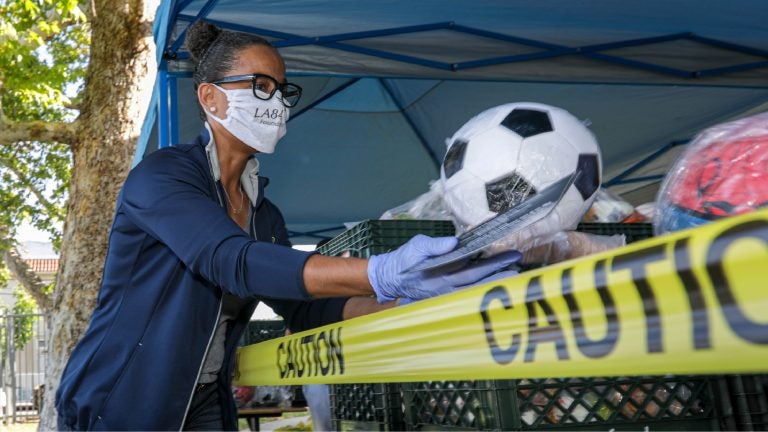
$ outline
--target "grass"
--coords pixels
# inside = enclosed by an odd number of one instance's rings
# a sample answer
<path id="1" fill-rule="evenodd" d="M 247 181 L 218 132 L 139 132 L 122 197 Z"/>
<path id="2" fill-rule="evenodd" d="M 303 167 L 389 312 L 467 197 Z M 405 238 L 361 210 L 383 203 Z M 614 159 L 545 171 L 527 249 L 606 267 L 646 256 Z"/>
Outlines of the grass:
<path id="1" fill-rule="evenodd" d="M 11 424 L 0 424 L 0 431 L 15 432 L 36 432 L 38 428 L 38 420 L 23 422 L 19 422 Z"/>

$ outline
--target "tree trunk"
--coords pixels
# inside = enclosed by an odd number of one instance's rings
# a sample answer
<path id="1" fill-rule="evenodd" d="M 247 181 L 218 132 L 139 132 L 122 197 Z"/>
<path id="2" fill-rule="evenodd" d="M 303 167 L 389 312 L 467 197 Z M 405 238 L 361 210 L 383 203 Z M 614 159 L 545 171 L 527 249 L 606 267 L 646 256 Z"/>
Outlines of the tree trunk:
<path id="1" fill-rule="evenodd" d="M 152 39 L 152 22 L 160 0 L 95 0 L 92 16 L 92 42 L 84 96 L 75 130 L 75 140 L 72 144 L 74 164 L 70 186 L 68 208 L 63 234 L 60 267 L 53 299 L 53 312 L 48 322 L 49 334 L 44 403 L 39 430 L 57 430 L 54 398 L 60 377 L 69 355 L 88 325 L 100 284 L 109 233 L 118 192 L 129 170 L 143 118 L 151 94 L 156 67 L 154 43 Z"/>

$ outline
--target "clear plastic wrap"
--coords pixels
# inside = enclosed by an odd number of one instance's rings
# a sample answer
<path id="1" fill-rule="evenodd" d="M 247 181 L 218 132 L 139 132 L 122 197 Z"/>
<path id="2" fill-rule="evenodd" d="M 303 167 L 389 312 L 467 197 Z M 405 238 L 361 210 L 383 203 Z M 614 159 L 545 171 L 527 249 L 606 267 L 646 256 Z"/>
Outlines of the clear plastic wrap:
<path id="1" fill-rule="evenodd" d="M 581 222 L 615 223 L 619 223 L 632 216 L 635 212 L 635 208 L 629 203 L 605 189 L 601 188 L 599 189 L 592 205 L 583 217 Z M 639 222 L 643 220 L 633 220 L 633 222 Z"/>
<path id="2" fill-rule="evenodd" d="M 626 245 L 626 239 L 624 235 L 601 235 L 571 231 L 562 231 L 530 243 L 530 247 L 523 253 L 522 263 L 529 264 L 549 264 L 563 261 L 617 248 Z"/>
<path id="3" fill-rule="evenodd" d="M 284 408 L 291 407 L 294 396 L 294 391 L 293 386 L 237 386 L 233 388 L 233 394 L 237 408 L 272 407 L 279 407 Z"/>
<path id="4" fill-rule="evenodd" d="M 452 220 L 459 235 L 490 219 L 523 203 L 559 181 L 577 173 L 574 183 L 567 188 L 550 211 L 542 211 L 521 230 L 497 241 L 482 251 L 485 257 L 507 250 L 514 249 L 524 253 L 534 249 L 528 256 L 536 259 L 530 263 L 555 262 L 578 253 L 586 254 L 623 244 L 623 239 L 601 239 L 597 236 L 574 236 L 566 231 L 574 230 L 598 194 L 602 167 L 600 148 L 594 136 L 582 122 L 563 109 L 543 104 L 522 102 L 502 105 L 484 111 L 471 119 L 446 141 L 448 148 L 441 167 L 441 178 L 431 183 L 429 192 L 382 214 L 381 219 L 415 219 Z"/>
<path id="5" fill-rule="evenodd" d="M 635 207 L 635 211 L 641 215 L 646 222 L 652 222 L 654 218 L 656 206 L 656 202 L 650 202 L 644 203 L 639 205 Z"/>
<path id="6" fill-rule="evenodd" d="M 541 231 L 540 229 L 529 228 L 521 232 L 511 235 L 488 246 L 483 252 L 483 256 L 492 256 L 507 250 L 514 249 L 525 253 L 522 262 L 528 264 L 549 264 L 622 246 L 626 244 L 624 235 L 606 236 L 560 230 L 552 232 Z M 399 219 L 452 220 L 457 227 L 457 236 L 467 230 L 467 226 L 462 226 L 446 206 L 441 194 L 440 183 L 433 180 L 430 185 L 430 190 L 414 199 L 384 212 L 380 218 L 384 220 Z"/>
<path id="7" fill-rule="evenodd" d="M 432 220 L 453 220 L 451 213 L 446 207 L 442 197 L 439 181 L 435 180 L 430 182 L 430 190 L 405 203 L 386 211 L 381 215 L 380 219 L 388 220 L 397 219 Z"/>
<path id="8" fill-rule="evenodd" d="M 483 222 L 524 202 L 558 181 L 578 172 L 575 182 L 564 192 L 551 211 L 542 213 L 522 230 L 503 239 L 486 250 L 484 255 L 491 255 L 505 249 L 516 249 L 523 252 L 547 242 L 549 238 L 559 232 L 574 229 L 591 205 L 599 187 L 601 175 L 601 153 L 595 137 L 583 123 L 565 110 L 544 104 L 523 102 L 501 105 L 482 112 L 468 121 L 448 141 L 449 145 L 441 170 L 440 187 L 432 188 L 439 191 L 457 227 L 457 234 L 461 234 Z"/>
<path id="9" fill-rule="evenodd" d="M 567 230 L 560 230 L 552 232 L 542 232 L 536 229 L 527 229 L 521 232 L 511 235 L 488 246 L 483 252 L 483 256 L 492 256 L 511 249 L 520 250 L 524 255 L 520 263 L 527 264 L 545 265 L 620 247 L 626 245 L 626 239 L 624 235 L 614 235 L 610 236 L 584 233 Z M 416 198 L 386 211 L 379 219 L 413 219 L 436 220 L 452 220 L 457 227 L 457 235 L 466 231 L 466 227 L 461 227 L 459 222 L 446 207 L 441 195 L 440 183 L 433 181 L 430 185 L 430 190 Z"/>
<path id="10" fill-rule="evenodd" d="M 659 234 L 697 226 L 727 216 L 747 213 L 768 206 L 768 111 L 738 120 L 713 126 L 699 133 L 676 161 L 664 180 L 657 196 L 654 220 L 654 231 Z"/>

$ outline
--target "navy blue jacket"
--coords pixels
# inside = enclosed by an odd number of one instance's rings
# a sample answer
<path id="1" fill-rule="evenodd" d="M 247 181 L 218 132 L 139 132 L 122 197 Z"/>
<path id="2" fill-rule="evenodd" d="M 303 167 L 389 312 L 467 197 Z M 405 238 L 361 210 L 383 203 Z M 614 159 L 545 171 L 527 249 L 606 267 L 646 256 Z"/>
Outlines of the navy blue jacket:
<path id="1" fill-rule="evenodd" d="M 267 180 L 259 177 L 259 199 L 254 207 L 250 237 L 229 217 L 219 201 L 221 184 L 213 179 L 204 148 L 210 138 L 205 130 L 194 143 L 160 150 L 148 156 L 129 174 L 118 199 L 97 305 L 85 334 L 72 353 L 62 376 L 56 396 L 59 427 L 78 430 L 177 430 L 182 427 L 209 341 L 214 330 L 223 292 L 254 300 L 244 308 L 236 321 L 228 326 L 225 361 L 217 383 L 223 403 L 225 429 L 236 430 L 237 416 L 230 387 L 236 344 L 260 299 L 282 315 L 293 332 L 339 321 L 346 298 L 311 301 L 303 284 L 302 271 L 309 254 L 290 248 L 283 218 L 276 206 L 263 197 Z"/>

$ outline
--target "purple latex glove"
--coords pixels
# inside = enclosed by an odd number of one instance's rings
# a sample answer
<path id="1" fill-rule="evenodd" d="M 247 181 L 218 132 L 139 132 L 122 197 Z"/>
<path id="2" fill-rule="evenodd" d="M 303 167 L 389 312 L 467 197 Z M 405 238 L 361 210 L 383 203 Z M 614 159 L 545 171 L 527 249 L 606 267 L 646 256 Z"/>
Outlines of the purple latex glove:
<path id="1" fill-rule="evenodd" d="M 519 272 L 515 270 L 505 270 L 488 276 L 481 280 L 466 286 L 458 287 L 457 290 L 463 289 L 471 286 L 475 286 L 514 276 L 519 274 Z M 406 298 L 400 298 L 398 304 L 400 306 L 408 304 L 415 302 L 417 300 Z"/>
<path id="2" fill-rule="evenodd" d="M 444 254 L 454 249 L 459 241 L 454 237 L 440 237 L 434 238 L 423 235 L 417 235 L 399 248 L 389 253 L 372 256 L 369 260 L 367 271 L 369 280 L 380 303 L 390 301 L 396 298 L 418 300 L 448 293 L 473 284 L 520 259 L 522 255 L 516 251 L 502 253 L 488 259 L 471 263 L 463 262 L 443 268 L 415 272 L 403 272 L 404 269 L 408 269 L 430 257 Z"/>

